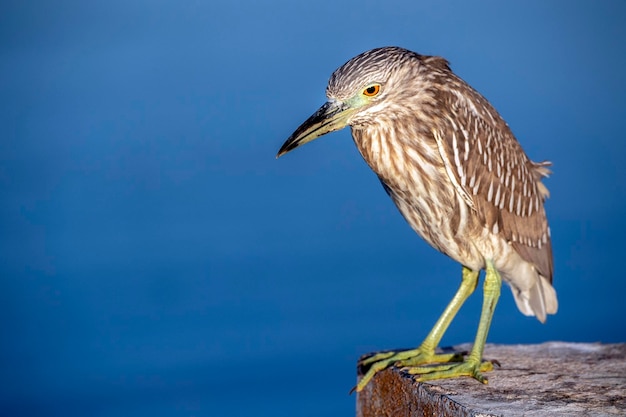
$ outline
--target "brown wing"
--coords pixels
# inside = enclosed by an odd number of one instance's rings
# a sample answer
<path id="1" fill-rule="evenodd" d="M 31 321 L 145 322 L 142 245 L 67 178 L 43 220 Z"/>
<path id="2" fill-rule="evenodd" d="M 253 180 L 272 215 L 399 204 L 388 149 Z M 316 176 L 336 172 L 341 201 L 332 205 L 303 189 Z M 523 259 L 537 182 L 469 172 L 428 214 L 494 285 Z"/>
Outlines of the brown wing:
<path id="1" fill-rule="evenodd" d="M 540 274 L 552 282 L 553 268 L 552 254 L 549 230 L 543 203 L 548 196 L 548 190 L 541 182 L 541 178 L 549 174 L 548 163 L 535 163 L 529 160 L 507 125 L 492 106 L 480 95 L 459 79 L 458 88 L 442 98 L 448 102 L 443 107 L 453 111 L 443 117 L 440 126 L 440 132 L 434 132 L 449 175 L 453 176 L 457 190 L 477 214 L 483 225 L 504 237 L 515 249 L 523 259 L 533 264 Z"/>

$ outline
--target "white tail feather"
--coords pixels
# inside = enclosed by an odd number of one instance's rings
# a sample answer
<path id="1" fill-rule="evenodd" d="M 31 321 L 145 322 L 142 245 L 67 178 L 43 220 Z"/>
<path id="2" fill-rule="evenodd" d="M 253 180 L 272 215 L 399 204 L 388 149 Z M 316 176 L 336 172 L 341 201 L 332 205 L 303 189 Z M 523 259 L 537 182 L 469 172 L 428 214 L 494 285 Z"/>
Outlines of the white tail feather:
<path id="1" fill-rule="evenodd" d="M 527 290 L 521 290 L 512 286 L 511 287 L 516 304 L 519 310 L 524 314 L 528 316 L 536 316 L 539 321 L 543 323 L 545 322 L 547 314 L 555 314 L 558 309 L 558 303 L 555 289 L 544 276 L 537 274 L 537 278 L 534 284 Z"/>

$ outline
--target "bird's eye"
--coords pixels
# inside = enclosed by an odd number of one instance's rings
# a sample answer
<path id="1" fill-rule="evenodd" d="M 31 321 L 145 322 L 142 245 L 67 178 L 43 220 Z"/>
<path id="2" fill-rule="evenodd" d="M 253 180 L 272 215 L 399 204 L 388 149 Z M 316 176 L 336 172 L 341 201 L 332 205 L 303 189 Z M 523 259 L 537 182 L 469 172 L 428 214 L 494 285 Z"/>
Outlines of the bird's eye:
<path id="1" fill-rule="evenodd" d="M 378 84 L 374 84 L 364 89 L 363 92 L 364 95 L 370 97 L 376 96 L 379 93 L 380 89 L 380 85 Z"/>

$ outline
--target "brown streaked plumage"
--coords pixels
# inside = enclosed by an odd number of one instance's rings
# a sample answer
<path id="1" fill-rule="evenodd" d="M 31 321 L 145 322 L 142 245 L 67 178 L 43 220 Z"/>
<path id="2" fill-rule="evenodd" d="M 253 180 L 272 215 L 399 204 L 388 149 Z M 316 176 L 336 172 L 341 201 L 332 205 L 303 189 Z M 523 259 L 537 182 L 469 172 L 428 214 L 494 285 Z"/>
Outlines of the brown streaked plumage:
<path id="1" fill-rule="evenodd" d="M 288 139 L 279 152 L 279 156 L 321 135 L 349 125 L 357 148 L 367 163 L 378 176 L 385 189 L 411 227 L 432 246 L 456 260 L 477 277 L 480 269 L 486 269 L 490 284 L 489 295 L 486 286 L 484 298 L 494 302 L 484 308 L 478 333 L 485 338 L 497 296 L 491 295 L 500 277 L 511 286 L 518 307 L 525 315 L 534 315 L 542 322 L 557 310 L 556 294 L 552 286 L 553 267 L 550 237 L 544 206 L 548 191 L 540 180 L 549 174 L 548 162 L 534 163 L 527 157 L 506 123 L 486 99 L 452 72 L 447 61 L 441 57 L 425 56 L 397 47 L 386 47 L 368 51 L 350 60 L 332 74 L 326 91 L 329 101 Z M 472 290 L 458 290 L 463 300 L 451 302 L 451 314 L 447 310 L 431 333 L 418 353 L 422 355 L 433 342 L 437 343 L 459 306 Z M 415 363 L 398 354 L 397 362 L 410 365 Z M 482 347 L 472 354 L 482 355 Z M 383 367 L 395 362 L 388 360 Z"/>

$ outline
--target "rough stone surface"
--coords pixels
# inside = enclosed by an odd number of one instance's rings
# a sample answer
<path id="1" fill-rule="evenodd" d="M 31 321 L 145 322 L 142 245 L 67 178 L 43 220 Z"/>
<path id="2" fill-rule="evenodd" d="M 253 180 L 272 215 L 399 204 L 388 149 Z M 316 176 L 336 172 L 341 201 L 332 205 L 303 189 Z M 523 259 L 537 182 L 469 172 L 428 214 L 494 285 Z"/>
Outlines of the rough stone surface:
<path id="1" fill-rule="evenodd" d="M 396 368 L 388 369 L 378 374 L 357 397 L 357 417 L 400 416 L 408 417 L 439 416 L 626 416 L 626 344 L 598 344 L 551 342 L 537 345 L 486 345 L 484 359 L 499 361 L 501 367 L 485 374 L 489 379 L 487 386 L 468 378 L 462 378 L 421 383 L 415 382 L 412 376 Z M 460 345 L 452 349 L 465 352 L 470 349 L 471 345 Z"/>

